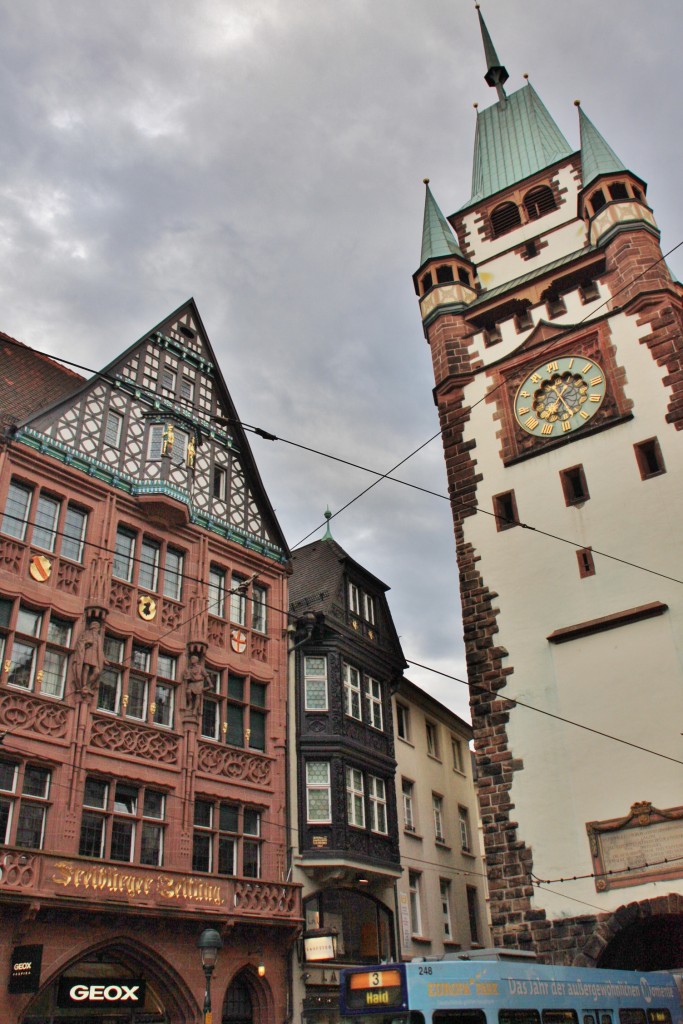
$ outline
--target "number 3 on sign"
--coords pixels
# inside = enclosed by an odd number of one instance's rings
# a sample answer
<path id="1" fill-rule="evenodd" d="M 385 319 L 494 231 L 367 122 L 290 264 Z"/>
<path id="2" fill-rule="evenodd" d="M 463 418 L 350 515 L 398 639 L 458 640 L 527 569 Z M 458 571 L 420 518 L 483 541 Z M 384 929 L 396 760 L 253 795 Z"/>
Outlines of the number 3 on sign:
<path id="1" fill-rule="evenodd" d="M 382 976 L 380 972 L 372 972 L 370 975 L 370 987 L 380 987 L 382 983 Z"/>

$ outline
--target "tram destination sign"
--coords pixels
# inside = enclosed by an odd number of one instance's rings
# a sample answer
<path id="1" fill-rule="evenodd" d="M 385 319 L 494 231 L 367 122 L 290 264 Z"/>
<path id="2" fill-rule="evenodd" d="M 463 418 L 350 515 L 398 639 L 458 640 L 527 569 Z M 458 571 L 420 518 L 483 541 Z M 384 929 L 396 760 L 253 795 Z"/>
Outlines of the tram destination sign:
<path id="1" fill-rule="evenodd" d="M 146 983 L 144 979 L 101 977 L 96 978 L 72 977 L 62 977 L 58 983 L 57 1004 L 59 1008 L 73 1008 L 77 1007 L 92 1008 L 118 1007 L 133 1008 L 144 1006 Z"/>

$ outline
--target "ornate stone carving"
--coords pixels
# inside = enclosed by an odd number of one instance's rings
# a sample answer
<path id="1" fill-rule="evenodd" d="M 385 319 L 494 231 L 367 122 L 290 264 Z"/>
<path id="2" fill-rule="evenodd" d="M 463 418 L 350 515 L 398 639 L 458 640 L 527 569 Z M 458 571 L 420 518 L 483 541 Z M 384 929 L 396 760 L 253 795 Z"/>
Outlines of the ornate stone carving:
<path id="1" fill-rule="evenodd" d="M 298 902 L 297 897 L 298 890 L 290 886 L 255 882 L 248 882 L 236 881 L 234 897 L 236 910 L 245 913 L 253 913 L 261 915 L 292 915 L 297 909 Z"/>
<path id="2" fill-rule="evenodd" d="M 208 677 L 204 662 L 205 647 L 201 644 L 189 644 L 188 649 L 188 655 L 187 666 L 182 677 L 184 685 L 184 702 L 186 711 L 198 719 L 201 709 L 201 698 L 207 683 Z"/>
<path id="3" fill-rule="evenodd" d="M 226 648 L 226 626 L 221 620 L 209 615 L 208 620 L 208 635 L 209 643 L 222 648 Z"/>
<path id="4" fill-rule="evenodd" d="M 110 587 L 112 564 L 111 556 L 96 551 L 90 563 L 90 575 L 89 582 L 88 603 L 93 606 L 108 609 L 110 601 Z"/>
<path id="5" fill-rule="evenodd" d="M 191 597 L 189 602 L 190 626 L 190 634 L 192 642 L 206 644 L 208 636 L 208 615 L 206 598 L 196 592 Z"/>
<path id="6" fill-rule="evenodd" d="M 149 728 L 115 720 L 96 719 L 93 723 L 90 745 L 112 751 L 121 751 L 142 759 L 168 764 L 178 762 L 178 737 Z"/>
<path id="7" fill-rule="evenodd" d="M 128 586 L 118 581 L 111 581 L 111 607 L 125 614 L 129 614 L 132 606 L 132 589 Z"/>
<path id="8" fill-rule="evenodd" d="M 17 889 L 32 887 L 35 880 L 36 858 L 34 854 L 12 851 L 8 851 L 0 855 L 0 887 Z"/>
<path id="9" fill-rule="evenodd" d="M 80 585 L 83 572 L 82 566 L 60 560 L 57 573 L 57 589 L 63 590 L 67 593 L 77 596 L 80 591 Z"/>
<path id="10" fill-rule="evenodd" d="M 269 786 L 271 781 L 271 761 L 265 757 L 228 747 L 223 747 L 217 744 L 200 743 L 198 750 L 198 769 L 208 774 L 215 775 L 220 775 L 230 779 L 251 782 L 255 784 Z"/>
<path id="11" fill-rule="evenodd" d="M 0 541 L 0 566 L 5 569 L 17 574 L 20 572 L 24 546 L 18 542 L 2 538 Z"/>
<path id="12" fill-rule="evenodd" d="M 104 667 L 104 640 L 103 623 L 97 618 L 90 618 L 76 641 L 71 663 L 71 681 L 75 693 L 86 698 L 92 696 L 98 684 L 101 673 Z"/>
<path id="13" fill-rule="evenodd" d="M 163 627 L 169 630 L 174 630 L 178 628 L 181 622 L 183 613 L 183 606 L 168 599 L 164 599 L 162 607 L 162 614 L 161 618 Z"/>
<path id="14" fill-rule="evenodd" d="M 63 705 L 38 699 L 25 694 L 8 691 L 0 693 L 0 725 L 8 728 L 34 732 L 47 737 L 61 737 L 66 734 L 71 710 Z"/>
<path id="15" fill-rule="evenodd" d="M 251 642 L 251 657 L 256 660 L 263 662 L 267 662 L 268 644 L 268 638 L 261 635 L 252 633 Z"/>

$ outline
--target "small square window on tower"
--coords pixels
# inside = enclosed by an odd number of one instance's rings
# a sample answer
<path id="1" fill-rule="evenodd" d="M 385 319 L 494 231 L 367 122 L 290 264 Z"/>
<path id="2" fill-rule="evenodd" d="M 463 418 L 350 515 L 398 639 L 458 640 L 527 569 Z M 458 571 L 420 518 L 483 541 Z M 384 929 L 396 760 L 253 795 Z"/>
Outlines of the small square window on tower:
<path id="1" fill-rule="evenodd" d="M 658 439 L 656 437 L 634 444 L 634 449 L 640 474 L 643 480 L 665 473 L 666 469 Z"/>
<path id="2" fill-rule="evenodd" d="M 513 490 L 493 496 L 493 501 L 494 515 L 496 519 L 496 528 L 499 532 L 519 525 L 519 519 L 516 502 L 515 494 Z"/>
<path id="3" fill-rule="evenodd" d="M 591 548 L 583 548 L 576 551 L 579 568 L 579 574 L 581 578 L 592 576 L 596 573 L 594 561 Z"/>
<path id="4" fill-rule="evenodd" d="M 589 499 L 590 497 L 584 472 L 582 465 L 578 465 L 559 472 L 566 505 L 572 505 L 581 504 Z"/>

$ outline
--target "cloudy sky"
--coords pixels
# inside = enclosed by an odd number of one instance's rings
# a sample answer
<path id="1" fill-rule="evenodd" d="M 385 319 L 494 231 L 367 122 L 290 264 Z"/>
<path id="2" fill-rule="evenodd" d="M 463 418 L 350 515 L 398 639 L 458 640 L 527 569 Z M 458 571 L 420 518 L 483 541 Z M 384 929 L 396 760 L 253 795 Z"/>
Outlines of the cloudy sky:
<path id="1" fill-rule="evenodd" d="M 469 198 L 475 102 L 487 107 L 496 97 L 483 81 L 484 63 L 474 5 L 467 0 L 104 0 L 7 0 L 0 4 L 0 113 L 3 143 L 0 176 L 0 329 L 41 350 L 98 368 L 192 295 L 196 300 L 241 418 L 285 438 L 385 472 L 437 432 L 431 365 L 410 277 L 418 265 L 425 177 L 446 214 Z M 514 90 L 525 71 L 571 143 L 579 147 L 575 97 L 627 166 L 647 181 L 665 252 L 683 239 L 679 181 L 683 159 L 677 74 L 681 49 L 681 0 L 482 0 L 483 13 Z M 384 481 L 332 521 L 333 535 L 351 555 L 390 585 L 391 607 L 407 658 L 464 677 L 456 567 L 448 502 Z M 336 512 L 375 478 L 286 445 L 253 438 L 253 451 L 291 547 L 320 525 L 326 504 Z M 445 494 L 445 471 L 438 437 L 398 471 L 402 478 Z M 466 718 L 466 688 L 413 667 L 409 676 Z M 669 262 L 679 277 L 683 272 L 683 248 Z"/>

